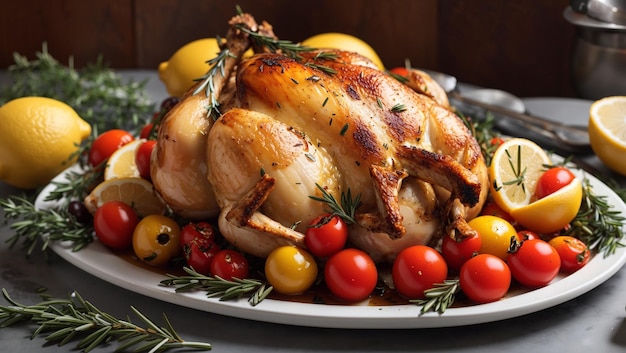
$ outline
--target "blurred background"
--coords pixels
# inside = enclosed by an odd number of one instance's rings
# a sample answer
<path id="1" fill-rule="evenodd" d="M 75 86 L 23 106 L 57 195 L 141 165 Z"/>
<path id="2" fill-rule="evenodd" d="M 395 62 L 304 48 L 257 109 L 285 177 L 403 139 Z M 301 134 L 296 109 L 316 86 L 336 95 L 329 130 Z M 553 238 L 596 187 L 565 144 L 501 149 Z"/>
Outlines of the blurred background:
<path id="1" fill-rule="evenodd" d="M 408 58 L 413 66 L 441 71 L 457 76 L 461 82 L 505 90 L 522 97 L 537 96 L 577 97 L 571 78 L 571 58 L 576 35 L 576 27 L 564 19 L 563 12 L 569 4 L 569 0 L 524 0 L 512 1 L 490 0 L 390 0 L 381 1 L 357 0 L 322 0 L 303 2 L 288 0 L 65 0 L 21 0 L 3 2 L 0 14 L 0 69 L 5 69 L 14 62 L 13 53 L 18 53 L 32 59 L 46 41 L 51 55 L 66 65 L 71 55 L 77 68 L 94 61 L 101 55 L 109 67 L 119 69 L 156 69 L 159 63 L 166 60 L 181 46 L 195 39 L 225 35 L 229 18 L 234 16 L 236 4 L 260 21 L 265 20 L 273 25 L 275 33 L 282 39 L 301 41 L 317 33 L 337 31 L 354 35 L 366 41 L 376 50 L 387 68 L 403 65 Z"/>

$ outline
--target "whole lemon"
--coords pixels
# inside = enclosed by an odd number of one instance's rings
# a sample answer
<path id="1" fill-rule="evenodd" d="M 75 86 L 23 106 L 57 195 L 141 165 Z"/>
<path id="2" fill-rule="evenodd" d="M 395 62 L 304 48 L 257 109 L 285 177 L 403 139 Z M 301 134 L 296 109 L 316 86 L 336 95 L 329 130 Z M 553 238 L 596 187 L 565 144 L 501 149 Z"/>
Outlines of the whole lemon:
<path id="1" fill-rule="evenodd" d="M 375 50 L 365 41 L 355 36 L 343 33 L 333 32 L 328 32 L 315 35 L 304 40 L 300 44 L 314 48 L 329 48 L 355 52 L 359 53 L 372 61 L 380 70 L 384 70 L 384 66 L 382 61 Z"/>
<path id="2" fill-rule="evenodd" d="M 166 87 L 167 92 L 172 96 L 180 97 L 195 83 L 194 80 L 204 75 L 210 69 L 207 61 L 217 56 L 220 50 L 217 40 L 214 38 L 202 38 L 186 44 L 180 48 L 170 57 L 168 61 L 161 62 L 158 67 L 158 71 L 159 77 Z"/>
<path id="3" fill-rule="evenodd" d="M 91 134 L 91 127 L 88 123 L 81 119 L 73 108 L 63 102 L 50 98 L 32 96 L 19 98 L 9 101 L 0 108 L 0 165 L 0 179 L 10 185 L 25 189 L 31 189 L 45 185 L 55 176 L 71 165 L 75 160 L 70 160 L 71 155 L 76 152 L 81 142 Z"/>

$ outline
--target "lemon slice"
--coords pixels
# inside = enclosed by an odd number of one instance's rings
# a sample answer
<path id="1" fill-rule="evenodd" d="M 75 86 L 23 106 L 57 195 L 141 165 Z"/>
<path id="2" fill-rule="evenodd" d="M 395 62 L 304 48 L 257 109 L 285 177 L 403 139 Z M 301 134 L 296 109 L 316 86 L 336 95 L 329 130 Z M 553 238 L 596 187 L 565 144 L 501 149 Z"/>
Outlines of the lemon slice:
<path id="1" fill-rule="evenodd" d="M 510 214 L 514 220 L 528 229 L 539 233 L 548 234 L 561 230 L 565 227 L 576 217 L 582 201 L 582 185 L 579 179 L 575 178 L 567 185 L 557 191 L 527 205 L 512 210 Z"/>
<path id="2" fill-rule="evenodd" d="M 106 180 L 97 185 L 88 196 L 84 200 L 85 205 L 91 213 L 95 213 L 98 208 L 107 201 L 121 201 L 129 205 L 142 217 L 153 214 L 163 214 L 166 209 L 166 205 L 153 190 L 152 183 L 144 179 L 137 177 L 125 177 Z"/>
<path id="3" fill-rule="evenodd" d="M 490 189 L 494 202 L 507 213 L 519 207 L 525 206 L 529 204 L 535 192 L 537 181 L 546 169 L 545 165 L 551 165 L 552 161 L 545 151 L 533 141 L 523 138 L 512 138 L 502 143 L 494 153 L 488 172 L 490 180 Z"/>
<path id="4" fill-rule="evenodd" d="M 623 158 L 626 153 L 626 96 L 611 96 L 595 101 L 591 106 L 590 111 L 588 131 L 591 145 L 593 150 L 600 160 L 611 169 L 623 175 L 626 175 L 626 159 Z"/>
<path id="5" fill-rule="evenodd" d="M 115 151 L 110 157 L 107 163 L 104 173 L 104 179 L 108 180 L 116 178 L 133 177 L 140 177 L 139 171 L 135 162 L 135 158 L 138 147 L 147 140 L 143 139 L 136 139 L 129 143 L 124 145 Z"/>

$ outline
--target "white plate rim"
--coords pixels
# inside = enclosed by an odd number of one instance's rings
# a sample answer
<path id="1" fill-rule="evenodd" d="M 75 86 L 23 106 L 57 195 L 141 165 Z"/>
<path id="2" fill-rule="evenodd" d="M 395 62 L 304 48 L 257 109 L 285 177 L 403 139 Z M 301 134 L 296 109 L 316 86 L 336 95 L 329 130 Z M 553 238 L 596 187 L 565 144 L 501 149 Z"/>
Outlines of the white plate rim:
<path id="1" fill-rule="evenodd" d="M 397 329 L 451 327 L 470 325 L 508 319 L 539 311 L 568 301 L 590 291 L 610 278 L 626 263 L 626 247 L 620 247 L 614 254 L 607 257 L 597 253 L 585 267 L 566 277 L 559 276 L 548 286 L 506 298 L 492 303 L 447 309 L 444 314 L 430 312 L 420 316 L 420 307 L 413 305 L 333 305 L 292 302 L 268 299 L 253 307 L 244 298 L 232 301 L 221 301 L 216 298 L 207 298 L 204 292 L 176 293 L 174 287 L 159 286 L 165 276 L 132 264 L 111 252 L 96 240 L 76 253 L 66 244 L 51 241 L 50 248 L 68 262 L 94 276 L 117 286 L 140 294 L 177 305 L 227 316 L 265 322 L 310 327 L 364 329 Z M 626 216 L 626 205 L 609 187 L 593 176 L 578 169 L 573 169 L 579 178 L 587 177 L 596 195 L 602 195 L 622 216 Z M 64 180 L 66 171 L 62 173 L 40 192 L 34 206 L 40 209 L 54 207 L 57 203 L 44 200 L 54 188 L 54 183 Z"/>

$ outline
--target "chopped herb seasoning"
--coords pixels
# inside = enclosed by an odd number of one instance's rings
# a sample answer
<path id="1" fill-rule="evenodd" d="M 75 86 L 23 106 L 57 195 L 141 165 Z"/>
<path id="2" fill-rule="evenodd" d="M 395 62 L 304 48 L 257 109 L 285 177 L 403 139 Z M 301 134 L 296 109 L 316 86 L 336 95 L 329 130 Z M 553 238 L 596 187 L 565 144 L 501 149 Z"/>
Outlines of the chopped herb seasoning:
<path id="1" fill-rule="evenodd" d="M 347 122 L 342 128 L 339 135 L 344 136 L 348 129 L 349 125 Z"/>

